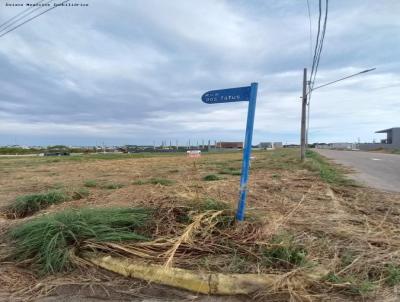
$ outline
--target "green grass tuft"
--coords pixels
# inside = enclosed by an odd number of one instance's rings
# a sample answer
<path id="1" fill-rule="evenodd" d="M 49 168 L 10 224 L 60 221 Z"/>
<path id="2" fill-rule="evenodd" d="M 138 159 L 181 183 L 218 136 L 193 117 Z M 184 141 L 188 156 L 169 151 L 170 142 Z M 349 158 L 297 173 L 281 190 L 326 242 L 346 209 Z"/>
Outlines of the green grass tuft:
<path id="1" fill-rule="evenodd" d="M 226 203 L 216 200 L 212 198 L 207 198 L 199 202 L 197 202 L 194 206 L 201 211 L 208 211 L 212 210 L 217 211 L 230 209 L 230 205 Z"/>
<path id="2" fill-rule="evenodd" d="M 101 187 L 105 189 L 118 189 L 123 187 L 123 184 L 117 183 L 107 183 L 101 186 Z"/>
<path id="3" fill-rule="evenodd" d="M 35 219 L 11 229 L 9 234 L 15 245 L 14 255 L 16 260 L 20 261 L 29 260 L 41 273 L 53 273 L 72 269 L 74 266 L 71 257 L 78 251 L 85 240 L 91 240 L 99 242 L 110 241 L 145 240 L 148 238 L 134 231 L 146 225 L 151 215 L 151 210 L 140 208 L 119 208 L 91 209 L 90 208 L 77 210 L 67 210 L 55 214 L 43 216 Z"/>
<path id="4" fill-rule="evenodd" d="M 157 184 L 165 186 L 169 186 L 175 184 L 176 182 L 176 181 L 164 178 L 149 178 L 151 179 L 143 180 L 138 180 L 133 182 L 133 184 L 137 185 L 152 184 L 157 185 Z"/>
<path id="5" fill-rule="evenodd" d="M 90 191 L 86 188 L 80 188 L 76 190 L 72 193 L 72 198 L 73 200 L 77 200 L 85 198 L 89 196 L 90 195 Z"/>
<path id="6" fill-rule="evenodd" d="M 236 168 L 230 167 L 227 168 L 222 170 L 218 172 L 219 174 L 236 175 L 241 175 L 241 170 Z"/>
<path id="7" fill-rule="evenodd" d="M 10 218 L 20 218 L 28 216 L 43 209 L 48 207 L 53 204 L 57 204 L 66 201 L 70 200 L 70 198 L 65 192 L 61 191 L 49 191 L 45 193 L 31 194 L 17 197 L 14 202 L 5 209 L 6 215 Z"/>
<path id="8" fill-rule="evenodd" d="M 84 186 L 87 187 L 96 187 L 97 185 L 97 181 L 95 180 L 87 180 L 84 182 Z"/>
<path id="9" fill-rule="evenodd" d="M 372 293 L 375 289 L 376 285 L 371 281 L 367 279 L 364 280 L 360 279 L 356 276 L 339 276 L 334 273 L 330 273 L 323 279 L 331 283 L 336 284 L 342 284 L 346 286 L 342 287 L 350 294 L 355 295 L 367 296 Z"/>
<path id="10" fill-rule="evenodd" d="M 132 184 L 137 185 L 143 185 L 148 183 L 147 180 L 143 180 L 142 179 L 134 181 L 133 180 Z"/>
<path id="11" fill-rule="evenodd" d="M 294 266 L 300 266 L 306 264 L 306 257 L 307 253 L 306 249 L 302 246 L 296 244 L 292 235 L 284 233 L 283 234 L 275 235 L 271 241 L 271 245 L 263 250 L 263 255 L 264 257 L 263 262 L 267 265 L 277 267 L 291 268 Z"/>
<path id="12" fill-rule="evenodd" d="M 303 165 L 303 167 L 311 171 L 319 173 L 321 179 L 328 183 L 332 184 L 350 186 L 354 186 L 356 185 L 354 181 L 346 177 L 340 169 L 335 166 L 331 164 L 324 158 L 316 152 L 307 149 L 306 156 L 308 159 Z"/>
<path id="13" fill-rule="evenodd" d="M 391 264 L 387 266 L 385 273 L 386 277 L 385 282 L 390 286 L 394 286 L 400 284 L 400 267 L 392 264 Z"/>
<path id="14" fill-rule="evenodd" d="M 203 178 L 204 181 L 216 181 L 221 179 L 220 177 L 214 174 L 210 174 L 208 175 L 207 175 L 204 177 Z"/>
<path id="15" fill-rule="evenodd" d="M 169 186 L 175 183 L 175 181 L 173 180 L 168 179 L 164 178 L 151 178 L 149 181 L 150 184 L 159 184 L 165 186 Z"/>

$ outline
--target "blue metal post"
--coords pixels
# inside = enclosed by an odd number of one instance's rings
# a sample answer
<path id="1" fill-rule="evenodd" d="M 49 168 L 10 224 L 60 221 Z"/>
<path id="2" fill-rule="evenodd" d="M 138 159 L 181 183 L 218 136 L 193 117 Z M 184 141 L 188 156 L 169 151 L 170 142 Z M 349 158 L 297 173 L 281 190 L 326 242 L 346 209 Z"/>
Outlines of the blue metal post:
<path id="1" fill-rule="evenodd" d="M 240 196 L 236 216 L 237 221 L 243 221 L 245 212 L 246 200 L 248 189 L 248 178 L 251 152 L 254 121 L 256 104 L 257 91 L 258 87 L 258 83 L 252 83 L 251 86 L 249 102 L 248 109 L 247 123 L 246 128 L 245 143 L 243 153 L 243 157 L 241 174 L 240 187 Z"/>

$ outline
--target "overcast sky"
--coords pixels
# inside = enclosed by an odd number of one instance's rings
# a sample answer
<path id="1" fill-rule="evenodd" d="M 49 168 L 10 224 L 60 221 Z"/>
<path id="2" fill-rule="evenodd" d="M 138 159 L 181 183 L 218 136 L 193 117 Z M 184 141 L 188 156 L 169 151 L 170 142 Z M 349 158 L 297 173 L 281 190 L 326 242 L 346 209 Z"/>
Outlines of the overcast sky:
<path id="1" fill-rule="evenodd" d="M 185 144 L 190 138 L 192 142 L 204 140 L 243 140 L 246 118 L 247 106 L 246 102 L 206 105 L 199 98 L 207 90 L 247 85 L 258 81 L 259 86 L 253 142 L 268 141 L 299 143 L 302 78 L 303 67 L 310 68 L 311 52 L 307 1 L 229 0 L 131 0 L 83 0 L 89 7 L 76 7 L 56 8 L 0 38 L 0 144 L 43 145 L 55 144 L 88 145 L 104 142 L 108 144 L 151 144 L 165 140 Z M 383 138 L 382 134 L 373 134 L 377 130 L 400 126 L 400 1 L 331 0 L 325 42 L 315 86 L 374 66 L 378 70 L 314 91 L 311 104 L 310 142 L 367 141 Z M 0 0 L 0 24 L 26 8 L 6 7 L 6 3 L 26 3 L 27 1 Z M 313 39 L 316 35 L 318 0 L 310 0 Z"/>

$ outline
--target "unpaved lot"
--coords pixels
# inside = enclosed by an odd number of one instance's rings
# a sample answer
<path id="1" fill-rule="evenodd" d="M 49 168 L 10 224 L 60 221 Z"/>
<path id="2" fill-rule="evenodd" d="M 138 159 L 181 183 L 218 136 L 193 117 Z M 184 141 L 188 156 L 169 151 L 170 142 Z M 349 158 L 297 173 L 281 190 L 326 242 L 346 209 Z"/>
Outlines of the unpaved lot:
<path id="1" fill-rule="evenodd" d="M 385 264 L 399 266 L 400 233 L 398 227 L 400 220 L 400 196 L 369 189 L 326 182 L 316 167 L 298 163 L 296 150 L 284 150 L 276 152 L 256 152 L 252 165 L 247 210 L 265 218 L 265 233 L 290 232 L 308 248 L 307 257 L 332 271 L 332 278 L 303 291 L 297 296 L 289 290 L 266 297 L 266 300 L 284 301 L 288 298 L 322 300 L 331 297 L 339 301 L 366 299 L 376 300 L 397 299 L 394 288 L 385 285 Z M 17 196 L 49 190 L 75 190 L 85 187 L 89 192 L 88 197 L 55 205 L 39 212 L 33 217 L 72 207 L 99 207 L 174 204 L 178 205 L 209 198 L 226 202 L 235 207 L 238 198 L 239 176 L 241 153 L 206 154 L 198 159 L 188 158 L 184 155 L 141 158 L 125 156 L 64 158 L 0 158 L 0 206 L 8 206 Z M 100 298 L 115 301 L 154 301 L 168 297 L 172 300 L 216 301 L 220 300 L 235 301 L 232 297 L 226 298 L 207 297 L 127 279 L 94 268 L 75 271 L 67 275 L 39 276 L 26 267 L 4 260 L 1 264 L 0 289 L 4 299 L 16 300 L 20 298 L 41 299 L 40 301 L 95 301 Z M 3 252 L 11 248 L 6 238 L 6 230 L 13 225 L 33 218 L 7 219 L 3 217 L 0 223 L 3 241 Z M 206 182 L 203 178 L 210 174 L 218 176 L 218 180 Z M 154 178 L 168 181 L 149 182 Z M 238 296 L 237 301 L 249 299 Z M 45 297 L 58 294 L 57 298 Z"/>

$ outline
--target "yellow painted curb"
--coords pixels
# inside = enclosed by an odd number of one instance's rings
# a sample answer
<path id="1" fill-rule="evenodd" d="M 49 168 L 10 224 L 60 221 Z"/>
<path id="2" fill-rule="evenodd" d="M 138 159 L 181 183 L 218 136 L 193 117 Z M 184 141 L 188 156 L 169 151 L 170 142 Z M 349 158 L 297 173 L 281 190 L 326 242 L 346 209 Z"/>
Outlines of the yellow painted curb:
<path id="1" fill-rule="evenodd" d="M 140 262 L 127 258 L 107 256 L 90 253 L 86 253 L 84 258 L 94 264 L 106 269 L 127 277 L 135 278 L 192 291 L 197 293 L 225 295 L 250 294 L 258 290 L 262 289 L 266 290 L 275 286 L 281 275 L 267 274 L 234 274 L 212 273 L 196 272 L 189 270 L 178 268 L 168 268 L 164 266 Z M 312 280 L 320 279 L 327 272 L 323 271 L 306 275 Z"/>

